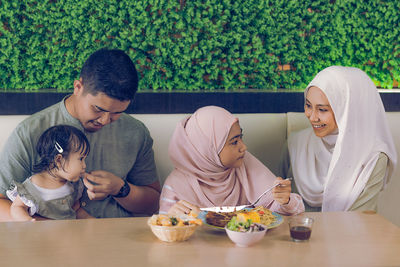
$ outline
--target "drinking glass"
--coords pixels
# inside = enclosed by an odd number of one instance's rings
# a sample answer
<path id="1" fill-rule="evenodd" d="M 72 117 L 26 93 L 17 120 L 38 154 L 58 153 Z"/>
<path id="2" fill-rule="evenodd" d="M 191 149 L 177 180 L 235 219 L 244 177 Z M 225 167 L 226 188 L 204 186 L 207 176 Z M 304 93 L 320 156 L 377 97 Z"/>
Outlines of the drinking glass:
<path id="1" fill-rule="evenodd" d="M 314 222 L 314 219 L 309 217 L 299 216 L 294 216 L 289 219 L 289 223 L 290 235 L 293 241 L 297 242 L 301 242 L 308 241 L 311 235 L 313 222 Z"/>

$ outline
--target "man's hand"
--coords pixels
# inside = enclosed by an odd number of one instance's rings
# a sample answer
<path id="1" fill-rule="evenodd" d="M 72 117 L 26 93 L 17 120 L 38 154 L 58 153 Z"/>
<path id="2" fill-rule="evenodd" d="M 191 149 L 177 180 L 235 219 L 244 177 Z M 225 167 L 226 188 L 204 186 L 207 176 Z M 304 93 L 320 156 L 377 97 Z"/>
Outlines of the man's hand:
<path id="1" fill-rule="evenodd" d="M 130 184 L 131 189 L 128 196 L 121 198 L 115 198 L 116 201 L 126 210 L 133 213 L 142 213 L 151 214 L 157 211 L 158 207 L 160 193 L 160 185 L 158 181 L 145 186 L 138 186 Z M 87 189 L 87 193 L 90 200 L 101 200 L 110 195 L 117 195 L 124 184 L 124 180 L 121 178 L 107 171 L 97 170 L 89 173 L 85 173 L 83 181 Z"/>
<path id="2" fill-rule="evenodd" d="M 93 171 L 89 173 L 85 173 L 83 181 L 86 188 L 87 188 L 87 192 L 89 199 L 94 200 L 100 200 L 104 199 L 109 195 L 117 195 L 124 183 L 124 181 L 119 177 L 109 172 L 101 170 L 96 170 L 98 171 Z"/>

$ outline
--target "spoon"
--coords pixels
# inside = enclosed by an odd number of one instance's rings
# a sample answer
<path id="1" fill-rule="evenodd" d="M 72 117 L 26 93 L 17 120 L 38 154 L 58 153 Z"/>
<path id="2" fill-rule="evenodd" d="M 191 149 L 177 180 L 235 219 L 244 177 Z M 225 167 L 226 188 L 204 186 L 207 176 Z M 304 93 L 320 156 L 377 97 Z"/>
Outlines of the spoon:
<path id="1" fill-rule="evenodd" d="M 282 184 L 278 183 L 264 191 L 254 202 L 250 204 L 245 206 L 242 208 L 240 209 L 249 208 L 255 208 L 255 206 L 261 198 L 263 196 L 267 193 L 271 191 L 274 188 L 281 185 Z M 283 180 L 287 180 L 291 181 L 292 179 L 293 178 L 288 178 Z"/>

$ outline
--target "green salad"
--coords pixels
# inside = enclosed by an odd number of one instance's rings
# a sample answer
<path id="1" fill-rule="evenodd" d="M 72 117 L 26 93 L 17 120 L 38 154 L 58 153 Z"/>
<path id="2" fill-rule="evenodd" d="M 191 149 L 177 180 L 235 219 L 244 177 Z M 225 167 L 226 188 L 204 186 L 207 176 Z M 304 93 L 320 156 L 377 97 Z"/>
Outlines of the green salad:
<path id="1" fill-rule="evenodd" d="M 251 219 L 247 219 L 247 221 L 245 222 L 238 221 L 236 216 L 233 216 L 231 220 L 228 222 L 227 227 L 230 230 L 240 232 L 252 232 L 263 231 L 264 229 L 264 227 L 263 226 L 259 224 L 253 223 Z"/>

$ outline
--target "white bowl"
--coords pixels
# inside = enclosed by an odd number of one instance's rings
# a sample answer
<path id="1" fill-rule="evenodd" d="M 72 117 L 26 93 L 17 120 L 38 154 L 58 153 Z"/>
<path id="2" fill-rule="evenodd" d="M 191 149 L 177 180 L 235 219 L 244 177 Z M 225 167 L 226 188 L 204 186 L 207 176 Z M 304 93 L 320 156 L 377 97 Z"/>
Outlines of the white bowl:
<path id="1" fill-rule="evenodd" d="M 247 247 L 253 245 L 258 242 L 262 240 L 264 236 L 267 231 L 267 227 L 263 226 L 264 230 L 263 231 L 249 232 L 240 232 L 229 230 L 226 226 L 225 229 L 228 236 L 231 240 L 233 242 L 238 246 L 241 247 Z"/>

